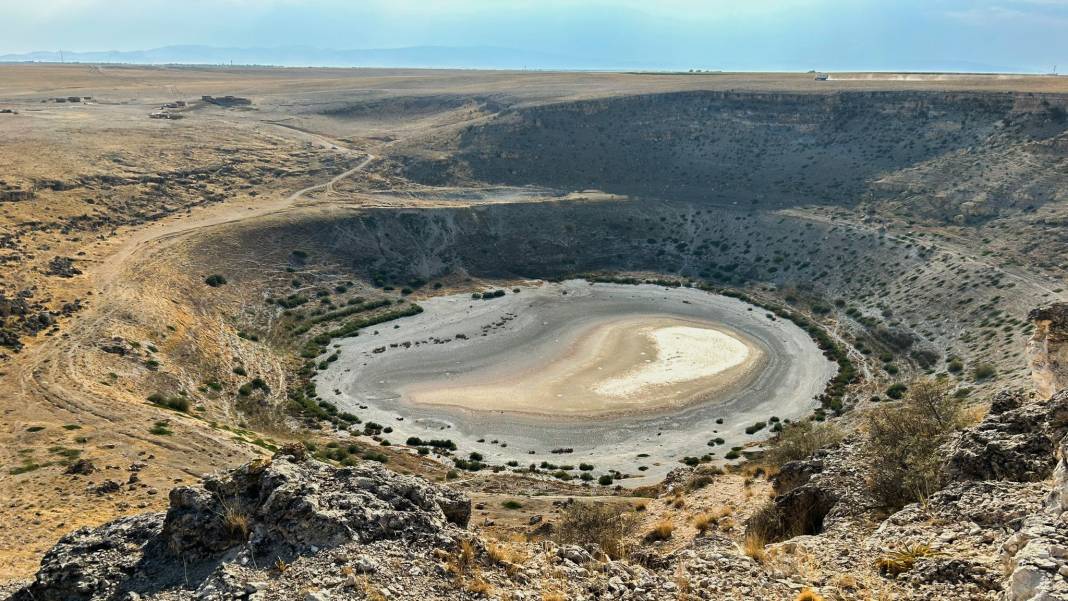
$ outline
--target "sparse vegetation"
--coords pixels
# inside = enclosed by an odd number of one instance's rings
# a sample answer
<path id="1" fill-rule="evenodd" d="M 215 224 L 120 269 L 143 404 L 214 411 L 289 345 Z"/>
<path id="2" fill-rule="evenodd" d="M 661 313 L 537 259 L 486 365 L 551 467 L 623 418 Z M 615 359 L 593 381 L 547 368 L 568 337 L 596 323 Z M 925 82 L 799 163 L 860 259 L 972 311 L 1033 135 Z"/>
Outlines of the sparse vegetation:
<path id="1" fill-rule="evenodd" d="M 184 413 L 188 413 L 191 407 L 191 401 L 186 397 L 179 395 L 169 397 L 160 393 L 154 393 L 146 399 L 151 403 L 156 405 Z"/>
<path id="2" fill-rule="evenodd" d="M 867 483 L 874 495 L 888 507 L 897 508 L 907 503 L 922 500 L 939 488 L 939 467 L 943 458 L 939 449 L 949 435 L 961 424 L 962 401 L 950 393 L 947 382 L 935 380 L 920 380 L 912 383 L 906 400 L 894 406 L 881 405 L 868 413 L 866 422 L 867 436 L 863 451 L 868 467 Z"/>
<path id="3" fill-rule="evenodd" d="M 226 506 L 223 512 L 222 519 L 225 528 L 235 542 L 245 542 L 248 538 L 250 531 L 250 519 L 247 513 L 236 507 L 230 506 Z"/>
<path id="4" fill-rule="evenodd" d="M 843 435 L 837 426 L 831 424 L 817 423 L 809 420 L 787 424 L 776 438 L 773 444 L 764 457 L 769 464 L 775 466 L 780 466 L 790 461 L 802 460 L 809 457 L 817 450 L 835 445 L 842 440 Z"/>
<path id="5" fill-rule="evenodd" d="M 670 539 L 674 530 L 674 526 L 670 520 L 665 519 L 657 522 L 647 534 L 645 538 L 648 541 L 662 541 Z"/>
<path id="6" fill-rule="evenodd" d="M 173 432 L 169 427 L 170 425 L 168 420 L 162 420 L 154 423 L 152 427 L 149 429 L 149 433 L 161 436 L 167 436 L 173 434 Z"/>
<path id="7" fill-rule="evenodd" d="M 986 363 L 982 363 L 975 366 L 973 370 L 973 378 L 977 381 L 982 381 L 991 379 L 996 375 L 996 370 L 993 365 Z"/>
<path id="8" fill-rule="evenodd" d="M 967 80 L 907 84 L 908 93 L 860 93 L 899 84 L 855 81 L 830 94 L 750 94 L 729 75 L 689 78 L 685 93 L 670 93 L 669 74 L 595 75 L 640 84 L 641 93 L 550 89 L 551 73 L 517 94 L 478 90 L 478 73 L 463 76 L 466 93 L 450 94 L 439 76 L 432 94 L 421 93 L 418 78 L 356 98 L 335 99 L 318 79 L 315 105 L 294 122 L 282 114 L 304 101 L 297 84 L 256 93 L 265 110 L 190 111 L 181 126 L 154 121 L 152 137 L 135 141 L 137 105 L 122 108 L 130 144 L 83 140 L 82 128 L 109 132 L 108 105 L 70 107 L 67 118 L 49 118 L 50 104 L 24 111 L 34 138 L 56 141 L 48 123 L 64 124 L 64 152 L 11 152 L 10 180 L 39 197 L 25 204 L 0 181 L 5 256 L 14 266 L 0 300 L 0 342 L 10 393 L 7 473 L 15 476 L 8 514 L 55 539 L 63 530 L 145 502 L 158 510 L 173 479 L 190 481 L 173 455 L 188 434 L 201 452 L 185 468 L 198 471 L 274 446 L 272 436 L 310 439 L 312 456 L 344 467 L 392 458 L 393 468 L 471 491 L 487 504 L 485 536 L 507 537 L 484 545 L 455 529 L 434 540 L 455 579 L 429 589 L 437 596 L 509 598 L 506 572 L 524 599 L 607 596 L 606 583 L 622 566 L 600 563 L 605 557 L 627 557 L 677 588 L 631 590 L 636 596 L 716 596 L 689 551 L 730 553 L 731 580 L 746 578 L 738 552 L 755 559 L 746 569 L 795 601 L 861 597 L 894 596 L 931 547 L 913 544 L 873 554 L 887 540 L 913 541 L 945 517 L 925 510 L 905 534 L 864 522 L 863 540 L 829 537 L 830 546 L 857 543 L 848 565 L 829 562 L 821 539 L 766 547 L 787 537 L 819 532 L 823 513 L 788 505 L 839 477 L 836 460 L 865 481 L 880 506 L 849 507 L 869 517 L 928 497 L 939 485 L 940 450 L 961 424 L 965 397 L 977 412 L 992 391 L 1027 380 L 1019 355 L 1032 329 L 1023 317 L 1028 304 L 1064 278 L 1062 137 L 1063 99 L 1048 93 L 957 94 Z M 505 296 L 519 278 L 567 278 L 591 268 L 628 271 L 591 280 L 676 288 L 668 300 L 698 304 L 696 289 L 720 292 L 754 305 L 730 304 L 770 331 L 805 330 L 839 370 L 818 395 L 816 413 L 798 422 L 798 412 L 727 412 L 697 438 L 676 436 L 674 427 L 644 429 L 639 443 L 608 456 L 590 452 L 587 439 L 573 449 L 534 444 L 516 434 L 508 454 L 497 440 L 472 443 L 468 428 L 434 427 L 408 413 L 387 415 L 350 389 L 344 371 L 364 361 L 393 360 L 420 344 L 444 355 L 514 326 L 458 327 L 431 339 L 406 322 L 383 323 L 421 311 L 408 297 L 433 290 L 465 291 L 459 304 L 486 314 L 523 313 L 539 293 Z M 343 594 L 379 600 L 394 571 L 405 580 L 403 556 L 364 576 L 347 556 L 322 573 L 304 556 L 249 555 L 251 570 L 275 566 L 270 582 L 301 598 L 295 579 L 321 573 Z M 210 208 L 253 220 L 184 233 L 172 263 L 167 252 L 111 259 L 113 237 L 168 214 L 168 231 L 194 206 L 227 203 L 234 197 L 242 204 Z M 259 216 L 305 187 L 319 198 L 374 194 L 383 204 L 437 206 L 432 210 L 327 210 L 303 200 L 281 215 Z M 851 438 L 822 459 L 824 472 L 801 491 L 770 490 L 773 468 L 839 444 L 846 430 Z M 336 147 L 261 120 L 329 127 L 337 109 L 356 114 Z M 573 190 L 591 203 L 546 194 L 551 202 L 485 203 L 467 198 L 467 185 L 477 194 Z M 207 525 L 241 543 L 249 539 L 249 517 L 230 509 Z M 379 146 L 397 138 L 387 123 L 356 136 L 381 104 L 403 128 L 404 143 L 386 151 Z M 576 569 L 541 538 L 582 546 L 596 558 Z M 112 268 L 115 285 L 99 286 L 95 278 L 68 279 L 73 265 Z M 1021 511 L 1037 506 L 1039 483 L 1011 487 Z M 385 155 L 362 176 L 338 178 L 372 153 Z M 586 189 L 672 202 L 596 202 L 602 193 Z M 653 482 L 679 462 L 693 468 L 666 486 Z M 142 484 L 114 468 L 145 459 Z M 83 459 L 96 475 L 63 474 L 63 464 Z M 418 581 L 441 578 L 440 568 L 418 560 Z M 98 499 L 93 487 L 112 477 L 121 491 Z M 340 339 L 349 335 L 372 341 L 365 356 Z M 1005 534 L 999 531 L 978 557 L 987 564 Z M 861 586 L 842 584 L 841 570 L 855 570 Z M 256 86 L 268 85 L 273 71 L 257 68 Z M 92 319 L 70 328 L 84 302 Z M 669 542 L 628 553 L 640 539 Z M 790 100 L 785 119 L 774 111 L 781 96 Z M 135 411 L 146 423 L 120 413 L 129 398 Z M 17 150 L 27 135 L 19 125 L 11 131 Z M 781 478 L 805 481 L 808 465 Z M 953 552 L 981 538 L 970 535 L 953 543 Z M 245 201 L 259 193 L 272 200 L 268 207 Z M 939 594 L 956 594 L 955 583 L 939 582 Z M 24 550 L 39 555 L 41 540 L 29 540 Z M 489 470 L 508 474 L 499 489 Z M 42 163 L 24 170 L 20 154 Z M 48 162 L 71 160 L 67 174 Z M 13 91 L 15 104 L 38 97 Z M 747 518 L 744 536 L 731 527 Z M 775 596 L 754 586 L 749 596 Z"/>
<path id="9" fill-rule="evenodd" d="M 605 555 L 613 559 L 620 559 L 626 556 L 628 551 L 626 540 L 636 525 L 632 515 L 619 508 L 606 504 L 576 502 L 569 505 L 561 514 L 560 523 L 555 538 L 560 544 L 597 545 Z"/>
<path id="10" fill-rule="evenodd" d="M 910 571 L 918 559 L 942 555 L 927 544 L 903 545 L 900 549 L 887 552 L 877 559 L 875 565 L 879 572 L 887 576 L 895 577 L 902 573 Z"/>

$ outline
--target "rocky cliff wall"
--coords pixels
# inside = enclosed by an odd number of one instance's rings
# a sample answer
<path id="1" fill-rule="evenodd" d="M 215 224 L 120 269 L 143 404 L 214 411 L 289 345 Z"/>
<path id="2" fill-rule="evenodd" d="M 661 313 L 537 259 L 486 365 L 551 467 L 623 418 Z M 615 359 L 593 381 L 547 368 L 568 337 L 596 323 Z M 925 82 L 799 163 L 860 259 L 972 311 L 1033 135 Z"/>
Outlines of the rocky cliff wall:
<path id="1" fill-rule="evenodd" d="M 1068 127 L 1064 112 L 1065 98 L 1003 93 L 838 93 L 825 95 L 716 92 L 689 92 L 629 96 L 506 110 L 484 123 L 464 128 L 454 139 L 436 141 L 429 153 L 423 143 L 397 147 L 405 175 L 423 183 L 443 184 L 465 179 L 522 185 L 533 184 L 570 190 L 599 189 L 621 194 L 734 206 L 771 208 L 811 204 L 854 205 L 866 201 L 889 203 L 912 218 L 922 216 L 938 220 L 983 220 L 1007 211 L 1021 211 L 1063 198 L 1065 153 L 1057 142 Z"/>
<path id="2" fill-rule="evenodd" d="M 1029 317 L 1034 323 L 1035 331 L 1028 345 L 1028 350 L 1036 391 L 1041 398 L 1049 398 L 1059 391 L 1068 388 L 1068 303 L 1057 303 L 1032 311 Z"/>

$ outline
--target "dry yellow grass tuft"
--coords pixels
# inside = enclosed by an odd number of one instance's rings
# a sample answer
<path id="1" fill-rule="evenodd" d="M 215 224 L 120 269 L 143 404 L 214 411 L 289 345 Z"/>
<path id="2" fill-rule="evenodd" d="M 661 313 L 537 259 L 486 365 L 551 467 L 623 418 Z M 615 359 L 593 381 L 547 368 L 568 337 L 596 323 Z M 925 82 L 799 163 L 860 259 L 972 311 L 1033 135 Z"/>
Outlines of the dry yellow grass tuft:
<path id="1" fill-rule="evenodd" d="M 921 558 L 938 556 L 942 554 L 927 544 L 904 545 L 901 549 L 888 552 L 875 561 L 875 566 L 883 575 L 895 576 L 911 570 L 917 560 Z"/>
<path id="2" fill-rule="evenodd" d="M 235 540 L 247 541 L 250 530 L 250 523 L 249 516 L 245 512 L 233 507 L 226 507 L 223 514 L 223 520 L 226 530 Z"/>
<path id="3" fill-rule="evenodd" d="M 466 539 L 462 539 L 459 544 L 456 552 L 449 555 L 446 561 L 446 570 L 456 576 L 461 577 L 475 565 L 476 555 L 474 544 L 470 541 Z"/>
<path id="4" fill-rule="evenodd" d="M 849 574 L 842 574 L 835 577 L 832 582 L 837 587 L 844 590 L 852 590 L 857 588 L 859 583 L 855 577 Z"/>
<path id="5" fill-rule="evenodd" d="M 490 596 L 493 591 L 493 587 L 480 576 L 476 576 L 476 577 L 467 582 L 464 589 L 473 594 L 485 596 Z"/>
<path id="6" fill-rule="evenodd" d="M 717 520 L 710 513 L 703 513 L 694 517 L 693 522 L 694 526 L 700 534 L 703 534 L 715 525 Z"/>
<path id="7" fill-rule="evenodd" d="M 380 590 L 372 584 L 366 576 L 363 576 L 356 580 L 356 585 L 362 592 L 367 601 L 386 601 L 386 598 Z"/>
<path id="8" fill-rule="evenodd" d="M 760 563 L 764 563 L 767 559 L 767 555 L 765 551 L 766 540 L 756 532 L 751 531 L 746 533 L 743 543 L 743 550 L 746 555 Z"/>
<path id="9" fill-rule="evenodd" d="M 554 536 L 555 541 L 562 544 L 595 544 L 600 547 L 603 553 L 613 559 L 619 559 L 629 554 L 628 537 L 636 527 L 637 516 L 615 505 L 592 503 L 572 503 L 561 514 L 560 526 Z"/>
<path id="10" fill-rule="evenodd" d="M 567 601 L 567 597 L 564 593 L 556 591 L 552 591 L 548 592 L 542 592 L 542 601 Z"/>
<path id="11" fill-rule="evenodd" d="M 732 508 L 726 505 L 720 505 L 707 512 L 699 514 L 693 518 L 694 525 L 700 534 L 703 534 L 714 526 L 720 526 L 728 523 L 731 521 L 726 519 L 733 512 Z"/>
<path id="12" fill-rule="evenodd" d="M 523 565 L 529 558 L 527 554 L 522 550 L 499 543 L 492 542 L 487 544 L 486 548 L 487 554 L 493 563 L 500 564 Z"/>
<path id="13" fill-rule="evenodd" d="M 655 541 L 666 540 L 671 538 L 674 528 L 672 521 L 664 519 L 656 523 L 651 530 L 646 536 L 646 540 Z"/>
<path id="14" fill-rule="evenodd" d="M 810 589 L 806 588 L 801 591 L 795 598 L 795 601 L 824 601 L 824 597 L 815 592 Z"/>

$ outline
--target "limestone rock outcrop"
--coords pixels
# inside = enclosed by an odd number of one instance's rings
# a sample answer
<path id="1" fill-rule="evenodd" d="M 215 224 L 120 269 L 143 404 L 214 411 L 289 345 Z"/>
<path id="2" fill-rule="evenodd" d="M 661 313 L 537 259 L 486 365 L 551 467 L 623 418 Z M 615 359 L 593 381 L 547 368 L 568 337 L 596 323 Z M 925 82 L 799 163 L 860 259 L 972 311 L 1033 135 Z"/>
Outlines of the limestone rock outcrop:
<path id="1" fill-rule="evenodd" d="M 1028 344 L 1028 354 L 1030 358 L 1033 378 L 1038 395 L 1043 398 L 1050 398 L 1057 392 L 1068 388 L 1068 303 L 1056 303 L 1030 311 L 1029 318 L 1035 325 L 1035 331 Z"/>
<path id="2" fill-rule="evenodd" d="M 462 495 L 409 476 L 398 475 L 370 462 L 340 469 L 305 457 L 297 450 L 283 449 L 271 460 L 256 460 L 224 475 L 206 478 L 202 487 L 180 487 L 171 491 L 169 511 L 121 518 L 98 528 L 83 528 L 66 536 L 46 554 L 34 581 L 15 595 L 13 601 L 90 600 L 138 598 L 174 588 L 187 590 L 215 578 L 230 565 L 258 561 L 287 561 L 344 544 L 394 540 L 421 546 L 448 546 L 470 516 L 470 501 Z"/>
<path id="3" fill-rule="evenodd" d="M 1056 464 L 1055 454 L 1058 443 L 1068 431 L 1068 391 L 1059 393 L 1049 400 L 1032 400 L 1020 391 L 1007 391 L 998 394 L 992 401 L 990 412 L 978 425 L 962 432 L 947 447 L 947 459 L 943 471 L 947 481 L 982 480 L 1005 480 L 1019 482 L 1041 481 L 1049 478 Z"/>
<path id="4" fill-rule="evenodd" d="M 1005 590 L 1008 601 L 1045 601 L 1057 599 L 1068 599 L 1068 436 L 1059 445 L 1059 460 L 1053 476 L 1053 487 L 1048 496 L 1044 508 L 1027 519 L 1021 528 L 1010 537 L 1001 547 L 1001 560 L 1008 579 Z"/>

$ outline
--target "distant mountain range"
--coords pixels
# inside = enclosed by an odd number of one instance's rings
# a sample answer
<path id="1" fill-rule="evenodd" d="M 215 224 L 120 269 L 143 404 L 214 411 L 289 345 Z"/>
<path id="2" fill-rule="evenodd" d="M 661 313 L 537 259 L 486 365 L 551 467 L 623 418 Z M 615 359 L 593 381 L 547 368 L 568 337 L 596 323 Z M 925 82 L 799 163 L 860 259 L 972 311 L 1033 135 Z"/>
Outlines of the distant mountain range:
<path id="1" fill-rule="evenodd" d="M 47 51 L 0 55 L 0 62 L 71 62 L 94 63 L 157 64 L 263 65 L 297 67 L 313 66 L 330 67 L 461 68 L 506 69 L 613 69 L 646 68 L 650 66 L 540 52 L 496 47 L 449 47 L 427 46 L 385 49 L 332 50 L 303 46 L 288 46 L 273 48 L 243 48 L 181 45 L 137 51 L 74 52 Z"/>
<path id="2" fill-rule="evenodd" d="M 112 63 L 153 65 L 178 64 L 201 65 L 250 65 L 296 67 L 458 68 L 481 69 L 606 70 L 685 71 L 692 67 L 708 68 L 702 57 L 695 57 L 695 65 L 674 65 L 661 62 L 582 56 L 491 46 L 420 46 L 397 48 L 336 50 L 304 46 L 256 47 L 220 47 L 201 45 L 177 45 L 145 50 L 85 52 L 47 51 L 0 55 L 0 63 L 23 62 Z M 955 60 L 901 60 L 891 64 L 862 66 L 846 64 L 813 65 L 804 60 L 789 58 L 774 62 L 770 69 L 784 71 L 806 71 L 810 69 L 837 71 L 948 72 L 1001 73 L 1038 73 L 1033 69 Z M 763 71 L 770 68 L 756 63 L 740 63 L 714 69 L 737 71 Z"/>

